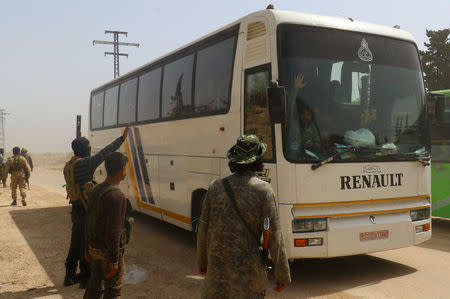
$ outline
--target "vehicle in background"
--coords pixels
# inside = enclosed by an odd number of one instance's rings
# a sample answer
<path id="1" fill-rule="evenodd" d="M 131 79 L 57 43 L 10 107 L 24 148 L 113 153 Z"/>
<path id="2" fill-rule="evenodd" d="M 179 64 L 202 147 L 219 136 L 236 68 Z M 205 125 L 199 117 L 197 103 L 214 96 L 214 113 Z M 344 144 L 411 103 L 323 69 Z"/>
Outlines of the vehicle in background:
<path id="1" fill-rule="evenodd" d="M 432 215 L 440 217 L 450 218 L 450 131 L 450 90 L 431 91 L 430 105 L 431 119 L 431 142 L 432 162 L 431 175 L 432 183 L 431 187 L 432 193 Z"/>

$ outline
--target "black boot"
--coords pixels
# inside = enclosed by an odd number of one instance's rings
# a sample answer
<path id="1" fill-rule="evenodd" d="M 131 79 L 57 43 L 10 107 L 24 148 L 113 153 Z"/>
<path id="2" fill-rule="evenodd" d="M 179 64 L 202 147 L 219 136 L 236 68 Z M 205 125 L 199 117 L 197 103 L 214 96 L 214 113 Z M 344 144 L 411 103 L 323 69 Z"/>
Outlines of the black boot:
<path id="1" fill-rule="evenodd" d="M 66 269 L 66 274 L 64 280 L 64 286 L 70 286 L 75 284 L 76 276 L 76 270 L 68 269 Z"/>
<path id="2" fill-rule="evenodd" d="M 79 288 L 82 289 L 86 289 L 87 285 L 88 285 L 89 277 L 89 272 L 81 272 L 77 275 L 77 279 L 79 283 Z"/>
<path id="3" fill-rule="evenodd" d="M 13 200 L 11 204 L 11 206 L 16 206 L 17 205 L 17 201 L 15 200 Z"/>
<path id="4" fill-rule="evenodd" d="M 81 279 L 79 283 L 79 288 L 82 289 L 86 289 L 86 288 L 88 284 L 88 280 L 84 279 Z"/>

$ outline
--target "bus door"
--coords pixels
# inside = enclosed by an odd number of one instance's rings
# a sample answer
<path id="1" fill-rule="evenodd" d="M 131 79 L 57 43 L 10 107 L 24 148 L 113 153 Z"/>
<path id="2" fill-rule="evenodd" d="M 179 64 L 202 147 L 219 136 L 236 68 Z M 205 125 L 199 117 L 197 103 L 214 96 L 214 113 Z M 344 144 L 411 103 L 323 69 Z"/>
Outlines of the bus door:
<path id="1" fill-rule="evenodd" d="M 267 94 L 266 90 L 268 86 L 271 77 L 270 70 L 270 63 L 245 70 L 244 100 L 243 103 L 243 133 L 247 135 L 250 134 L 256 135 L 261 141 L 267 144 L 267 149 L 263 158 L 264 164 L 264 170 L 258 174 L 260 178 L 270 183 L 277 195 L 277 181 L 275 157 L 275 142 L 273 125 L 270 123 L 268 107 Z"/>

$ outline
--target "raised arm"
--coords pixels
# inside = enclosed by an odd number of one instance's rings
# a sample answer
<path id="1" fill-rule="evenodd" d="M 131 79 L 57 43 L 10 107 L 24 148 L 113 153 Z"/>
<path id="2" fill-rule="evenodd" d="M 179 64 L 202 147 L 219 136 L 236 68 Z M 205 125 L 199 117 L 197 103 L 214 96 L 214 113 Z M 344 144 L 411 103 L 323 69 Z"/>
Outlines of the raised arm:
<path id="1" fill-rule="evenodd" d="M 116 139 L 110 144 L 105 147 L 95 155 L 81 159 L 76 165 L 74 170 L 76 179 L 78 177 L 77 183 L 83 183 L 88 180 L 90 180 L 96 169 L 105 159 L 107 155 L 117 150 L 122 144 L 126 138 L 128 134 L 129 129 L 129 125 L 128 123 L 121 136 Z"/>

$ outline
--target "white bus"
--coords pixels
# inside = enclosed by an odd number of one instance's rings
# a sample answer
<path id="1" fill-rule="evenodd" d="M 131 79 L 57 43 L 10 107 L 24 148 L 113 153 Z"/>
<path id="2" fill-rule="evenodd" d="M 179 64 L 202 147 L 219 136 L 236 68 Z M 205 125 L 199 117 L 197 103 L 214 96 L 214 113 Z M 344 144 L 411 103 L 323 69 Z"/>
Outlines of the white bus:
<path id="1" fill-rule="evenodd" d="M 202 199 L 211 181 L 230 174 L 226 153 L 240 134 L 256 134 L 269 146 L 264 158 L 265 170 L 259 175 L 271 184 L 276 194 L 284 237 L 289 258 L 331 257 L 366 253 L 410 246 L 431 238 L 429 144 L 422 74 L 417 47 L 412 36 L 403 30 L 365 23 L 355 20 L 268 9 L 253 13 L 93 90 L 91 94 L 89 135 L 94 153 L 102 148 L 121 132 L 127 122 L 132 126 L 129 137 L 121 149 L 129 157 L 129 177 L 123 187 L 136 210 L 189 230 L 193 230 L 193 222 L 200 214 Z M 95 174 L 99 180 L 106 173 L 101 166 Z M 278 81 L 280 87 L 267 88 L 272 80 Z"/>

